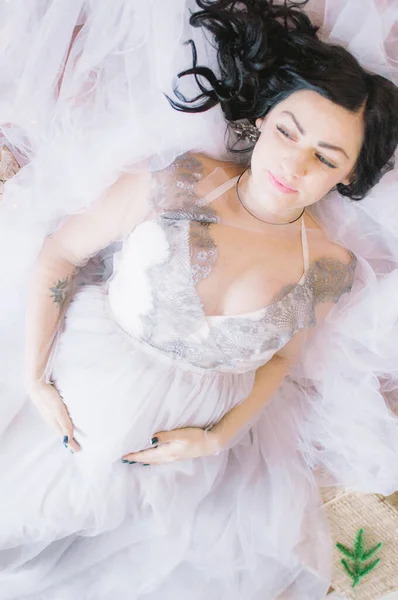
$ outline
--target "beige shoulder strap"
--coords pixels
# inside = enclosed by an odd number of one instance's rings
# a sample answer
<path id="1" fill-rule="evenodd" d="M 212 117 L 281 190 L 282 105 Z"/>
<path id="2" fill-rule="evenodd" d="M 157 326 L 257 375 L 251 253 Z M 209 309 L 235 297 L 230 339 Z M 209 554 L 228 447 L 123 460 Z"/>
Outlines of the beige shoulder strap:
<path id="1" fill-rule="evenodd" d="M 201 198 L 206 203 L 212 202 L 234 186 L 238 180 L 239 176 L 233 178 L 228 180 L 210 192 L 206 195 Z"/>

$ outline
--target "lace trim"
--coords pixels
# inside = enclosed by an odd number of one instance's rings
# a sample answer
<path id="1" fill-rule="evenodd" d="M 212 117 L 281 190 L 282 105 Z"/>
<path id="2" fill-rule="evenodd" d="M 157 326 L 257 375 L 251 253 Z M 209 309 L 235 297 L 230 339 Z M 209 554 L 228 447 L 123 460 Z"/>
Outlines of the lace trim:
<path id="1" fill-rule="evenodd" d="M 354 279 L 354 275 L 358 261 L 354 254 L 351 253 L 352 257 L 352 261 L 348 264 L 343 263 L 335 259 L 325 258 L 316 261 L 313 268 L 308 271 L 308 285 L 313 293 L 315 303 L 330 302 L 337 303 L 342 295 L 351 291 Z"/>
<path id="2" fill-rule="evenodd" d="M 187 154 L 177 158 L 169 167 L 153 174 L 150 202 L 157 214 L 174 210 L 183 210 L 188 207 L 189 208 L 198 203 L 198 199 L 194 192 L 194 185 L 204 177 L 204 169 L 202 163 L 192 155 Z"/>
<path id="3" fill-rule="evenodd" d="M 195 288 L 196 283 L 209 275 L 218 257 L 218 250 L 209 232 L 210 224 L 220 222 L 216 212 L 201 202 L 194 192 L 194 186 L 204 175 L 202 164 L 194 157 L 184 156 L 178 158 L 169 168 L 154 175 L 151 202 L 156 212 L 156 220 L 166 237 L 168 252 L 165 261 L 149 268 L 148 277 L 152 283 L 153 305 L 150 314 L 142 318 L 146 341 L 153 343 L 157 336 L 156 331 L 161 329 L 163 341 L 161 348 L 177 358 L 189 353 L 186 342 L 174 340 L 177 334 L 181 337 L 189 335 L 204 319 L 203 307 Z"/>
<path id="4" fill-rule="evenodd" d="M 218 249 L 210 233 L 210 222 L 192 222 L 190 230 L 191 260 L 191 269 L 194 285 L 209 276 L 217 261 L 219 253 Z M 218 222 L 218 219 L 212 222 Z"/>
<path id="5" fill-rule="evenodd" d="M 165 344 L 174 355 L 178 351 L 172 349 L 175 344 L 174 340 L 171 345 L 165 340 L 173 340 L 177 335 L 181 337 L 189 335 L 194 327 L 203 319 L 203 310 L 199 299 L 193 292 L 190 282 L 190 272 L 189 255 L 180 251 L 181 247 L 187 243 L 186 236 L 187 236 L 186 223 L 173 220 L 169 220 L 168 226 L 158 223 L 166 237 L 168 249 L 167 255 L 164 261 L 149 267 L 147 274 L 150 282 L 152 293 L 152 308 L 149 314 L 142 317 L 144 328 L 144 339 L 149 342 L 158 341 L 157 332 L 160 332 Z"/>
<path id="6" fill-rule="evenodd" d="M 306 272 L 303 283 L 290 284 L 283 287 L 273 300 L 270 306 L 281 301 L 294 292 L 296 288 L 308 286 L 311 291 L 316 304 L 324 302 L 330 302 L 337 303 L 341 296 L 351 291 L 352 286 L 357 263 L 357 258 L 351 252 L 352 260 L 349 264 L 342 263 L 336 259 L 328 258 L 322 258 L 313 262 Z"/>
<path id="7" fill-rule="evenodd" d="M 187 154 L 180 157 L 164 171 L 157 173 L 154 178 L 154 185 L 152 189 L 151 203 L 155 207 L 156 213 L 164 219 L 172 221 L 186 221 L 190 234 L 189 239 L 192 277 L 195 285 L 210 274 L 218 258 L 218 250 L 210 233 L 210 225 L 220 221 L 216 211 L 206 204 L 206 200 L 198 197 L 194 191 L 194 185 L 204 177 L 204 171 L 202 163 L 196 158 Z"/>

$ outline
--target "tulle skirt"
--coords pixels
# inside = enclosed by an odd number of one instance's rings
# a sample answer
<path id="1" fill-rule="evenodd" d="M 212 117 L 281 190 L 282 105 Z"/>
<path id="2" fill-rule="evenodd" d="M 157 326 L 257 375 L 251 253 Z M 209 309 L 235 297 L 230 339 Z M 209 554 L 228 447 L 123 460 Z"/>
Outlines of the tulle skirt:
<path id="1" fill-rule="evenodd" d="M 76 426 L 76 438 L 84 450 L 72 456 L 27 403 L 3 438 L 0 471 L 2 475 L 0 498 L 0 600 L 125 599 L 256 600 L 280 598 L 317 600 L 324 597 L 328 589 L 330 548 L 325 519 L 314 478 L 298 452 L 298 424 L 303 415 L 283 393 L 267 407 L 257 424 L 243 432 L 237 444 L 215 456 L 156 466 L 122 464 L 122 454 L 150 447 L 150 439 L 156 432 L 187 426 L 206 426 L 215 422 L 248 395 L 253 384 L 253 373 L 236 374 L 202 370 L 173 361 L 127 335 L 113 319 L 108 307 L 106 288 L 91 285 L 79 291 L 70 308 L 53 363 L 53 374 Z"/>

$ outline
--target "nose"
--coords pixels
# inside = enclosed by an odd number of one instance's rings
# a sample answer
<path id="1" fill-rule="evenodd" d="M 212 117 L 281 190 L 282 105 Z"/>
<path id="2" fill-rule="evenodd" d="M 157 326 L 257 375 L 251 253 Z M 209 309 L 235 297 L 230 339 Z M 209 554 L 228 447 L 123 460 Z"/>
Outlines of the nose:
<path id="1" fill-rule="evenodd" d="M 283 175 L 287 180 L 293 182 L 295 178 L 300 178 L 307 174 L 308 168 L 308 158 L 305 153 L 306 152 L 298 151 L 285 156 L 281 161 L 281 166 Z"/>

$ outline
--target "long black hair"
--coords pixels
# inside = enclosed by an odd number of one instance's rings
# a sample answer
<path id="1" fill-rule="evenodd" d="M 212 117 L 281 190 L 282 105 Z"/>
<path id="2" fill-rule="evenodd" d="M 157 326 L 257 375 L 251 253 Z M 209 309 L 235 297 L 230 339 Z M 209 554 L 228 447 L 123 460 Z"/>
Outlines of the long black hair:
<path id="1" fill-rule="evenodd" d="M 175 89 L 177 100 L 168 99 L 175 109 L 186 112 L 202 112 L 220 104 L 227 121 L 231 123 L 246 118 L 253 124 L 258 117 L 264 117 L 270 109 L 297 90 L 312 90 L 352 112 L 357 112 L 364 106 L 364 141 L 356 164 L 352 183 L 348 185 L 338 184 L 337 189 L 343 195 L 355 200 L 361 200 L 384 174 L 394 167 L 394 153 L 398 143 L 398 88 L 384 77 L 367 72 L 351 54 L 341 46 L 322 42 L 317 35 L 317 29 L 303 10 L 308 0 L 284 0 L 283 5 L 270 0 L 195 0 L 200 10 L 191 15 L 190 22 L 193 27 L 202 27 L 210 33 L 217 51 L 218 73 L 214 73 L 210 68 L 198 65 L 195 43 L 190 39 L 193 55 L 193 67 L 180 73 L 177 77 L 194 76 L 200 92 L 196 97 L 188 99 Z"/>

